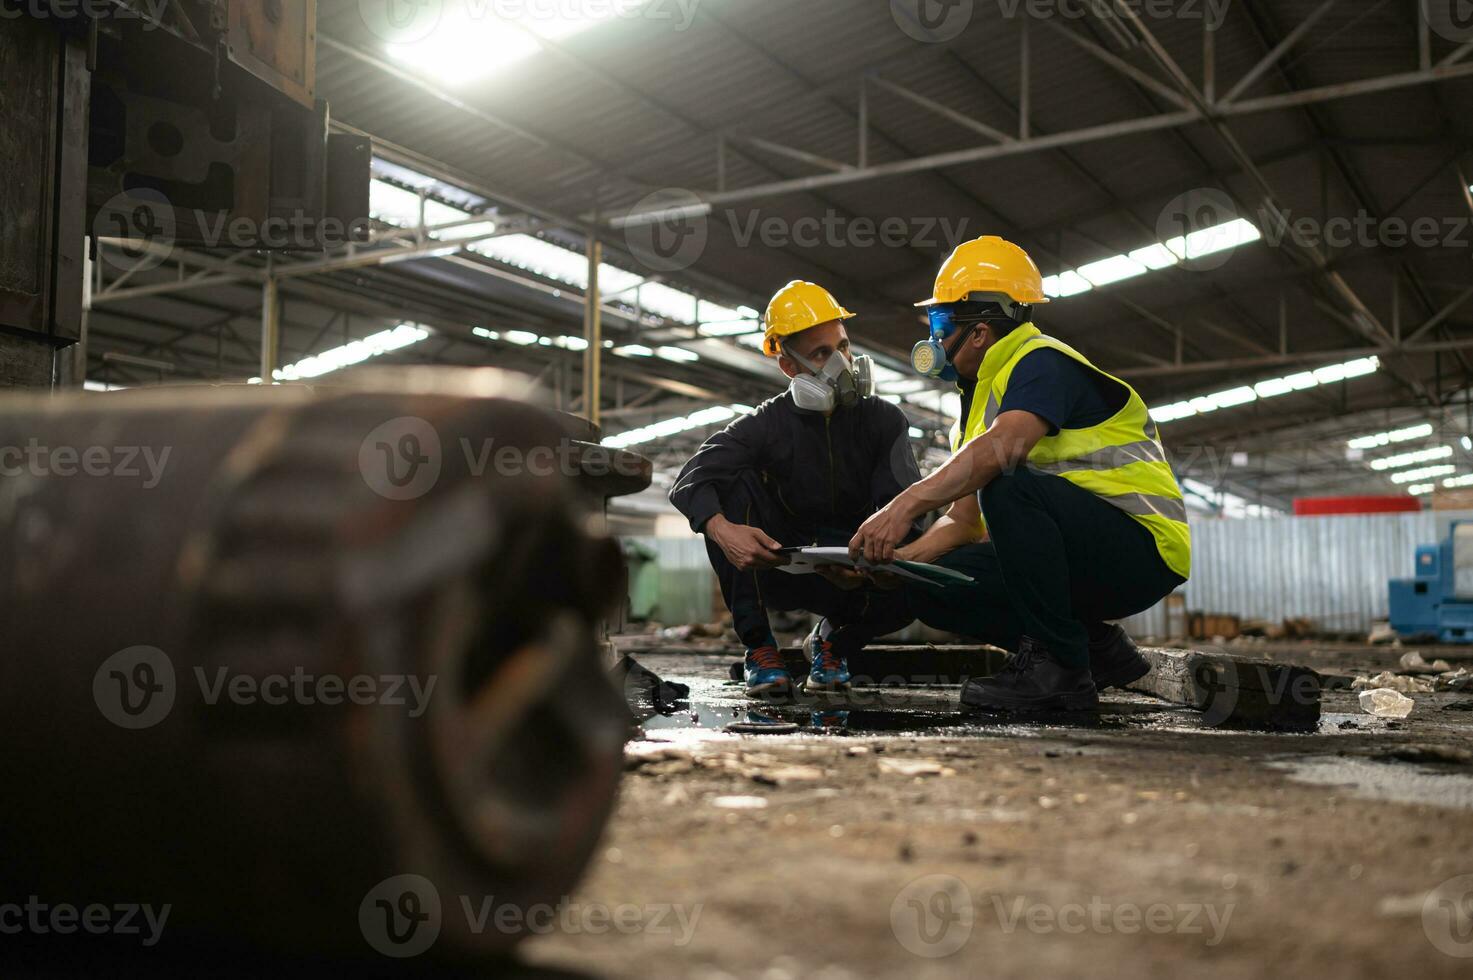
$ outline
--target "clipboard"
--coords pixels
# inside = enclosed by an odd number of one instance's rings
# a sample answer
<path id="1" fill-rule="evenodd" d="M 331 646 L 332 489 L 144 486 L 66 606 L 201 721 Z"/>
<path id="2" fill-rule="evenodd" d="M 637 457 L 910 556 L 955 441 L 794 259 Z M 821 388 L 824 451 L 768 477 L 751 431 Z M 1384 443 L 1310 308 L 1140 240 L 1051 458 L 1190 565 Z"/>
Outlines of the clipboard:
<path id="1" fill-rule="evenodd" d="M 822 566 L 837 566 L 864 571 L 880 571 L 923 584 L 942 588 L 974 584 L 974 579 L 962 573 L 933 564 L 909 561 L 896 561 L 884 564 L 872 564 L 862 558 L 851 560 L 846 547 L 810 547 L 784 547 L 778 552 L 789 560 L 778 569 L 791 574 L 814 574 Z"/>

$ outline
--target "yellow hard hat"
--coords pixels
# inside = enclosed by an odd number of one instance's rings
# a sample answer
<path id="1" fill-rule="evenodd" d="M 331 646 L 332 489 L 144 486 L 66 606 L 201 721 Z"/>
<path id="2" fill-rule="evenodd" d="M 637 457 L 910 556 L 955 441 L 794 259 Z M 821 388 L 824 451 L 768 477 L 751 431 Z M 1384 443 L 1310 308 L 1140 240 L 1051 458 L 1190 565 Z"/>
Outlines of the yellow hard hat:
<path id="1" fill-rule="evenodd" d="M 781 338 L 801 332 L 823 323 L 851 318 L 855 315 L 841 306 L 827 290 L 811 282 L 795 280 L 783 287 L 770 301 L 764 318 L 765 328 L 763 350 L 769 357 L 779 356 Z"/>
<path id="2" fill-rule="evenodd" d="M 1018 246 L 997 236 L 985 236 L 959 245 L 943 264 L 936 280 L 932 297 L 915 305 L 920 306 L 958 302 L 975 292 L 1006 294 L 1016 303 L 1033 305 L 1050 302 L 1043 291 L 1041 273 L 1027 253 Z"/>

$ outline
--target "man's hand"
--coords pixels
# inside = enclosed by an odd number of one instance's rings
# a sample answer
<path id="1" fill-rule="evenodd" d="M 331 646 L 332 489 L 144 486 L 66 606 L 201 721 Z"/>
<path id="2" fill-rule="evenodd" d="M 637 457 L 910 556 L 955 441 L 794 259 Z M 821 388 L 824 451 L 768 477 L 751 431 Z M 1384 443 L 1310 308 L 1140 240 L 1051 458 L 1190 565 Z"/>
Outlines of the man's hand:
<path id="1" fill-rule="evenodd" d="M 704 533 L 717 543 L 733 566 L 742 571 L 776 567 L 786 563 L 784 557 L 777 553 L 783 546 L 756 527 L 731 523 L 723 515 L 717 514 L 707 521 L 703 529 Z"/>
<path id="2" fill-rule="evenodd" d="M 893 560 L 896 548 L 910 532 L 914 515 L 908 491 L 897 496 L 887 505 L 864 522 L 849 543 L 850 558 L 862 557 L 872 564 L 888 563 Z"/>

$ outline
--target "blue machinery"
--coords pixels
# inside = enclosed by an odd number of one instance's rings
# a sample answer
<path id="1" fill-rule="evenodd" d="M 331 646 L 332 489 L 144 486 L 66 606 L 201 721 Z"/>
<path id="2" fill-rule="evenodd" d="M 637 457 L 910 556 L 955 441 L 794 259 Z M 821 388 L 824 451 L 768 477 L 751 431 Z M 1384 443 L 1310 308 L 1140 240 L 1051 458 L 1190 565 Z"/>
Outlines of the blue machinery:
<path id="1" fill-rule="evenodd" d="M 1390 625 L 1401 636 L 1436 635 L 1441 642 L 1462 643 L 1473 641 L 1473 520 L 1452 523 L 1448 536 L 1440 544 L 1419 546 L 1415 553 L 1415 577 L 1411 579 L 1392 579 L 1389 584 Z"/>

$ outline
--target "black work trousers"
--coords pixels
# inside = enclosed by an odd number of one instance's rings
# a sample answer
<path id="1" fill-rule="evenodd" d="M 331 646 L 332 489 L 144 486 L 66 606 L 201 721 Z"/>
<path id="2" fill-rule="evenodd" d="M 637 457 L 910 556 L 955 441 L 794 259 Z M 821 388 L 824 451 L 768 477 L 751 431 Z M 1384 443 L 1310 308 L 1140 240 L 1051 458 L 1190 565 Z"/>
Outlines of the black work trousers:
<path id="1" fill-rule="evenodd" d="M 972 577 L 976 584 L 942 589 L 918 585 L 906 587 L 915 617 L 930 626 L 970 636 L 1015 651 L 1021 635 L 1027 635 L 1047 646 L 1064 664 L 1087 666 L 1089 641 L 1106 635 L 1106 620 L 1121 619 L 1149 608 L 1184 582 L 1161 558 L 1150 531 L 1126 513 L 1063 478 L 1022 469 L 999 476 L 979 492 L 990 535 L 989 542 L 959 548 L 936 562 Z"/>
<path id="2" fill-rule="evenodd" d="M 706 540 L 708 554 L 725 602 L 733 617 L 733 627 L 744 646 L 754 648 L 772 642 L 768 610 L 805 610 L 827 618 L 833 631 L 829 638 L 837 652 L 847 656 L 875 638 L 902 629 L 913 620 L 904 593 L 863 588 L 846 592 L 817 574 L 791 574 L 778 569 L 738 570 L 709 536 Z M 785 546 L 847 546 L 857 528 L 796 529 L 790 515 L 774 498 L 756 472 L 748 471 L 722 491 L 722 513 L 730 522 L 758 527 Z"/>

